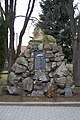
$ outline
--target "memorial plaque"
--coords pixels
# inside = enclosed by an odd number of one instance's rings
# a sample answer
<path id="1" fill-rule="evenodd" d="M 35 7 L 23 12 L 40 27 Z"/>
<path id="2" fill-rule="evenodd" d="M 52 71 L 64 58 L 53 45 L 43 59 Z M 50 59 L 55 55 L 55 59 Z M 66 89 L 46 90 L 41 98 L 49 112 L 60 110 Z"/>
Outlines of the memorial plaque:
<path id="1" fill-rule="evenodd" d="M 35 68 L 33 69 L 38 70 L 40 69 L 43 70 L 45 69 L 46 61 L 46 53 L 42 51 L 43 52 L 39 51 L 41 52 L 34 52 L 34 63 L 35 61 L 34 66 Z"/>
<path id="2" fill-rule="evenodd" d="M 72 96 L 72 90 L 71 86 L 66 86 L 65 91 L 65 96 Z"/>

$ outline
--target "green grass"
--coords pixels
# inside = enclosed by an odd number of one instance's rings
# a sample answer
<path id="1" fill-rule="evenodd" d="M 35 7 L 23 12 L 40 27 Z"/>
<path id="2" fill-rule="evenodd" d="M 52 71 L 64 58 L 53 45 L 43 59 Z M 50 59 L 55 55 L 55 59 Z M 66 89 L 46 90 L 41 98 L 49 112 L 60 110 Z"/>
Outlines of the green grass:
<path id="1" fill-rule="evenodd" d="M 7 78 L 8 74 L 2 74 L 1 76 L 0 83 L 5 84 L 7 84 Z"/>
<path id="2" fill-rule="evenodd" d="M 0 96 L 3 95 L 7 94 L 7 78 L 8 74 L 6 73 L 2 73 L 0 77 Z"/>

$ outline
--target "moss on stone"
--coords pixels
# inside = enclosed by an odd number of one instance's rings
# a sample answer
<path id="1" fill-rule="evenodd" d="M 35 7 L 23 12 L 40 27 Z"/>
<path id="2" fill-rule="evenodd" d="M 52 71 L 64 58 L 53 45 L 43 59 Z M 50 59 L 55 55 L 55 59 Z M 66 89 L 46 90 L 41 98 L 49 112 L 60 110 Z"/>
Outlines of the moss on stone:
<path id="1" fill-rule="evenodd" d="M 56 43 L 56 40 L 53 36 L 45 34 L 44 33 L 41 29 L 42 28 L 37 27 L 34 29 L 33 36 L 34 36 L 32 40 L 29 41 L 29 43 L 33 43 L 34 44 L 39 43 L 37 44 L 41 43 L 54 44 Z"/>

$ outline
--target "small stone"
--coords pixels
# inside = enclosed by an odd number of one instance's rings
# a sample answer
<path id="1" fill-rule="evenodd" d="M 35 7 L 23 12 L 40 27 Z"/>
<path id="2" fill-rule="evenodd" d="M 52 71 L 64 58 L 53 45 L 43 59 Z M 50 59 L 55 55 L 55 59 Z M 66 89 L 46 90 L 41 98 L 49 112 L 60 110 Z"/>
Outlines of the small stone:
<path id="1" fill-rule="evenodd" d="M 62 63 L 62 61 L 58 61 L 60 62 L 55 62 L 57 63 L 57 67 L 59 67 Z"/>
<path id="2" fill-rule="evenodd" d="M 33 63 L 29 63 L 28 70 L 31 71 L 34 69 L 34 64 Z"/>
<path id="3" fill-rule="evenodd" d="M 51 78 L 55 76 L 54 75 L 53 72 L 50 72 L 49 74 L 49 78 L 50 76 Z"/>
<path id="4" fill-rule="evenodd" d="M 31 94 L 31 96 L 37 96 L 35 97 L 44 96 L 44 92 L 39 90 L 35 91 L 37 90 L 33 90 Z"/>
<path id="5" fill-rule="evenodd" d="M 36 79 L 37 79 L 41 81 L 45 82 L 49 81 L 49 79 L 48 75 L 44 72 L 40 70 L 38 70 L 35 74 Z"/>
<path id="6" fill-rule="evenodd" d="M 68 76 L 69 74 L 69 72 L 65 64 L 65 62 L 61 62 L 63 63 L 56 69 L 54 73 L 56 77 L 57 76 L 62 77 L 64 76 Z"/>
<path id="7" fill-rule="evenodd" d="M 46 53 L 46 57 L 49 58 L 55 57 L 54 56 L 53 52 L 52 54 Z"/>
<path id="8" fill-rule="evenodd" d="M 51 63 L 46 63 L 46 71 L 51 71 Z"/>
<path id="9" fill-rule="evenodd" d="M 34 85 L 34 90 L 43 90 L 43 89 L 42 85 Z"/>
<path id="10" fill-rule="evenodd" d="M 62 52 L 62 47 L 60 46 L 58 46 L 58 50 L 61 54 Z"/>
<path id="11" fill-rule="evenodd" d="M 65 60 L 64 59 L 64 55 L 60 56 L 61 61 Z"/>
<path id="12" fill-rule="evenodd" d="M 29 77 L 25 78 L 22 82 L 23 86 L 22 85 L 23 89 L 23 90 L 27 90 L 27 91 L 31 92 L 33 88 L 33 81 L 31 77 Z"/>
<path id="13" fill-rule="evenodd" d="M 46 93 L 48 90 L 50 86 L 50 82 L 46 83 L 42 83 L 43 88 L 43 92 Z"/>
<path id="14" fill-rule="evenodd" d="M 42 43 L 38 45 L 38 48 L 39 50 L 43 50 L 43 43 Z"/>
<path id="15" fill-rule="evenodd" d="M 56 53 L 54 57 L 54 61 L 58 62 L 59 61 L 63 61 L 64 59 L 64 55 L 60 53 Z"/>
<path id="16" fill-rule="evenodd" d="M 39 80 L 43 81 L 44 82 L 48 82 L 49 81 L 49 77 L 44 73 L 43 73 L 39 76 Z"/>
<path id="17" fill-rule="evenodd" d="M 60 57 L 62 54 L 58 52 L 56 54 L 55 52 L 55 57 Z"/>
<path id="18" fill-rule="evenodd" d="M 51 84 L 55 84 L 55 79 L 53 78 L 51 78 L 50 81 Z"/>
<path id="19" fill-rule="evenodd" d="M 49 44 L 45 44 L 44 46 L 44 50 L 51 50 L 51 46 Z"/>
<path id="20" fill-rule="evenodd" d="M 42 81 L 35 80 L 34 83 L 34 85 L 41 86 L 42 85 Z"/>
<path id="21" fill-rule="evenodd" d="M 52 69 L 55 70 L 56 68 L 57 63 L 56 62 L 52 62 Z"/>
<path id="22" fill-rule="evenodd" d="M 54 57 L 50 58 L 50 61 L 53 62 L 54 62 Z"/>
<path id="23" fill-rule="evenodd" d="M 30 72 L 32 76 L 33 75 L 34 75 L 34 70 Z"/>
<path id="24" fill-rule="evenodd" d="M 14 65 L 13 63 L 12 70 L 16 73 L 21 73 L 25 72 L 27 68 L 24 66 L 20 65 L 16 63 Z"/>
<path id="25" fill-rule="evenodd" d="M 55 81 L 59 87 L 60 86 L 62 88 L 64 88 L 66 84 L 66 77 L 62 77 L 60 78 L 56 78 Z"/>
<path id="26" fill-rule="evenodd" d="M 63 89 L 58 88 L 56 91 L 56 93 L 61 95 L 65 93 L 65 90 Z"/>
<path id="27" fill-rule="evenodd" d="M 17 58 L 15 62 L 18 64 L 22 65 L 27 67 L 28 65 L 28 60 L 27 62 L 26 58 L 22 57 L 18 57 L 20 58 Z"/>
<path id="28" fill-rule="evenodd" d="M 49 62 L 49 58 L 46 58 L 46 62 Z"/>
<path id="29" fill-rule="evenodd" d="M 28 58 L 31 56 L 31 49 L 26 49 L 24 52 L 24 56 Z"/>
<path id="30" fill-rule="evenodd" d="M 72 86 L 74 82 L 72 76 L 69 75 L 65 78 L 67 79 L 66 84 L 68 86 Z"/>
<path id="31" fill-rule="evenodd" d="M 65 96 L 72 96 L 72 90 L 71 86 L 66 86 L 65 91 Z"/>
<path id="32" fill-rule="evenodd" d="M 22 73 L 22 77 L 26 78 L 27 77 L 31 74 L 30 73 L 28 70 L 24 73 Z"/>
<path id="33" fill-rule="evenodd" d="M 70 73 L 73 74 L 73 64 L 66 64 L 66 66 Z"/>
<path id="34" fill-rule="evenodd" d="M 58 52 L 58 46 L 56 44 L 52 46 L 52 49 L 53 53 L 54 53 Z"/>
<path id="35" fill-rule="evenodd" d="M 17 87 L 11 86 L 7 86 L 7 88 L 10 94 L 19 94 L 19 89 Z"/>
<path id="36" fill-rule="evenodd" d="M 32 45 L 32 50 L 34 51 L 38 50 L 38 46 L 35 44 Z"/>
<path id="37" fill-rule="evenodd" d="M 47 54 L 53 54 L 53 52 L 51 51 L 46 51 Z"/>
<path id="38" fill-rule="evenodd" d="M 38 75 L 35 74 L 33 77 L 34 80 L 38 80 Z"/>
<path id="39" fill-rule="evenodd" d="M 32 51 L 31 55 L 32 59 L 34 57 L 34 53 Z"/>
<path id="40" fill-rule="evenodd" d="M 20 81 L 18 80 L 20 80 L 22 76 L 18 75 L 17 75 L 13 72 L 12 71 L 9 75 L 9 82 L 13 85 L 18 82 Z"/>
<path id="41" fill-rule="evenodd" d="M 28 62 L 34 62 L 34 58 L 30 58 L 29 57 Z"/>

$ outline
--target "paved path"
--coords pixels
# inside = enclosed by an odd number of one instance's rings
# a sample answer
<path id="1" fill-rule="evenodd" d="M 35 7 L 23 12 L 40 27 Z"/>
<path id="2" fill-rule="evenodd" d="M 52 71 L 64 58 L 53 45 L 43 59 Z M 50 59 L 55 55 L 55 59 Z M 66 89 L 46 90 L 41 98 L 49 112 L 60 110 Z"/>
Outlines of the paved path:
<path id="1" fill-rule="evenodd" d="M 71 107 L 67 106 L 69 107 L 61 106 L 43 106 L 45 105 L 41 106 L 34 105 L 36 106 L 32 105 L 34 106 L 27 105 L 29 106 L 25 105 L 0 105 L 0 120 L 80 120 L 80 107 Z"/>

